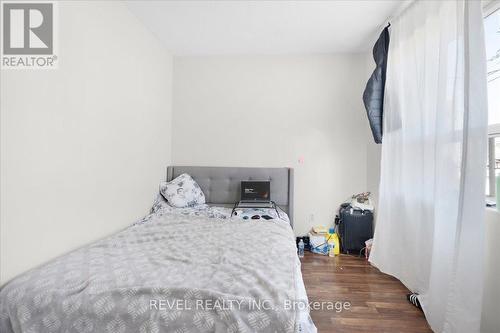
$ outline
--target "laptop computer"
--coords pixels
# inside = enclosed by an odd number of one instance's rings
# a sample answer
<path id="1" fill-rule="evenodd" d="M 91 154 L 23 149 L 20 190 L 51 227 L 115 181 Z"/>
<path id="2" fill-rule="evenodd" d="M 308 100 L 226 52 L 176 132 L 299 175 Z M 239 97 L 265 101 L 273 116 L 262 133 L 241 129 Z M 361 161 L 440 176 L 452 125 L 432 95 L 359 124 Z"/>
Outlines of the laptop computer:
<path id="1" fill-rule="evenodd" d="M 241 192 L 240 201 L 237 207 L 267 208 L 272 207 L 270 185 L 270 181 L 241 181 Z"/>

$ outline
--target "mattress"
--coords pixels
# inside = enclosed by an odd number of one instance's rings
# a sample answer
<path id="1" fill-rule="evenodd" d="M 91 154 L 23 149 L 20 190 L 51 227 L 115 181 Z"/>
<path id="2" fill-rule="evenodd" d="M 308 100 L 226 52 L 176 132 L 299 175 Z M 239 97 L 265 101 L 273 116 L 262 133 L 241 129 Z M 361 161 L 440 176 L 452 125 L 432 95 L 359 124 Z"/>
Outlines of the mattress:
<path id="1" fill-rule="evenodd" d="M 181 209 L 163 207 L 123 231 L 56 259 L 48 264 L 25 273 L 4 286 L 0 291 L 0 331 L 5 333 L 38 332 L 176 332 L 316 332 L 307 309 L 291 310 L 283 306 L 288 301 L 307 301 L 295 247 L 294 236 L 285 215 L 269 220 L 244 220 L 231 217 L 231 210 L 224 207 L 199 206 L 195 208 Z"/>

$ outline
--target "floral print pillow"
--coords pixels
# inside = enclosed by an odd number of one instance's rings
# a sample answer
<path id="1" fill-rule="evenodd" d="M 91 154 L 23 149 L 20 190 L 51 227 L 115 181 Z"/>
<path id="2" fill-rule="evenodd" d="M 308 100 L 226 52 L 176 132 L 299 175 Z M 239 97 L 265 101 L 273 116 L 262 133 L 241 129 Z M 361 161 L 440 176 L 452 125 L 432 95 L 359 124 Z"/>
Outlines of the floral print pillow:
<path id="1" fill-rule="evenodd" d="M 196 182 L 190 175 L 184 173 L 167 183 L 162 183 L 160 187 L 160 192 L 171 206 L 179 208 L 197 206 L 195 205 L 205 204 L 205 196 L 199 185 Z"/>
<path id="2" fill-rule="evenodd" d="M 169 208 L 171 207 L 161 193 L 158 193 L 156 198 L 151 209 L 150 213 L 156 213 L 161 210 L 165 208 Z M 160 185 L 160 189 L 165 186 L 166 182 L 162 182 Z"/>

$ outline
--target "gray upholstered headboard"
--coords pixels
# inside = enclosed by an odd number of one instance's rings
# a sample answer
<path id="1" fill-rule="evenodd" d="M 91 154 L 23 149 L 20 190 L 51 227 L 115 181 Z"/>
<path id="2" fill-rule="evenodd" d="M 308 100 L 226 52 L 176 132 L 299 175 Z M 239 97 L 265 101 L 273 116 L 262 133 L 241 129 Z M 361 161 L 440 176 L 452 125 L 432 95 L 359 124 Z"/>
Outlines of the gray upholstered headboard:
<path id="1" fill-rule="evenodd" d="M 293 168 L 259 168 L 237 167 L 217 167 L 195 166 L 169 166 L 167 169 L 167 181 L 171 180 L 183 173 L 188 173 L 201 187 L 205 195 L 207 204 L 231 206 L 236 202 L 240 200 L 240 186 L 242 180 L 271 180 L 271 199 L 277 203 L 289 216 L 292 227 L 293 225 Z"/>

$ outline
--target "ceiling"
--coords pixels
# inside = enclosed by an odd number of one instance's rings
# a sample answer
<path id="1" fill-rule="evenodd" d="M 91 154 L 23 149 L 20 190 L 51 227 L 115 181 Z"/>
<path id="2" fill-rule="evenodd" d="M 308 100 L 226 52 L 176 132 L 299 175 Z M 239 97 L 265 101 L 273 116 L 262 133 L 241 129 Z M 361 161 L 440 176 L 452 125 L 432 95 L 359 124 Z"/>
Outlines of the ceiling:
<path id="1" fill-rule="evenodd" d="M 144 1 L 125 1 L 130 9 L 144 25 L 160 39 L 174 55 L 269 54 L 347 53 L 367 51 L 371 48 L 376 37 L 387 18 L 397 11 L 404 1 L 394 0 L 304 1 Z"/>

